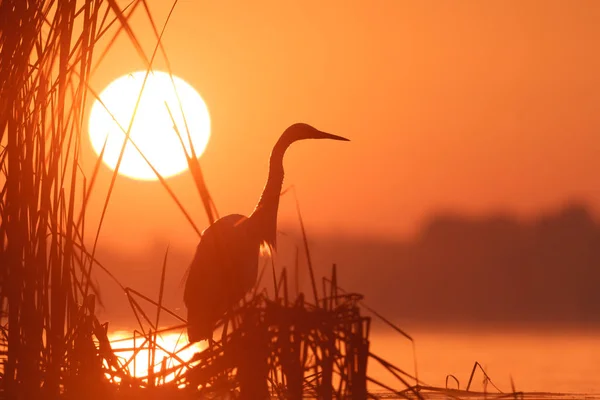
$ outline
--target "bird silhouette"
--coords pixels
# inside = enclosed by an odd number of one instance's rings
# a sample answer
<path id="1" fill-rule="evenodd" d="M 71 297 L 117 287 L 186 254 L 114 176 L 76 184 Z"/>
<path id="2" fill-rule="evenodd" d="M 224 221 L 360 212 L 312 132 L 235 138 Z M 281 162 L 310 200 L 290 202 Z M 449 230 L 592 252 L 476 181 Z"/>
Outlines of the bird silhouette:
<path id="1" fill-rule="evenodd" d="M 268 178 L 259 201 L 251 215 L 247 217 L 237 214 L 228 215 L 217 220 L 203 232 L 190 268 L 185 287 L 184 299 L 188 312 L 188 335 L 190 342 L 211 339 L 215 324 L 225 313 L 242 299 L 248 291 L 254 287 L 257 278 L 259 254 L 261 245 L 266 245 L 275 251 L 276 245 L 277 215 L 280 195 L 284 177 L 283 160 L 286 149 L 294 142 L 305 139 L 328 139 L 348 141 L 346 138 L 320 131 L 305 123 L 296 123 L 286 129 L 273 148 L 270 158 Z"/>

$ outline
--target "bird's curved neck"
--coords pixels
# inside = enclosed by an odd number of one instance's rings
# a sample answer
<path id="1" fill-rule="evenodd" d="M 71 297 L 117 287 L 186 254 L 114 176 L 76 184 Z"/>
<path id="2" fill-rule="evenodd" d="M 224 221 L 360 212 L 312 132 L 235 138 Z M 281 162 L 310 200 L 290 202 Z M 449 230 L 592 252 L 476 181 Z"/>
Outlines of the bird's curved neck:
<path id="1" fill-rule="evenodd" d="M 274 248 L 276 244 L 277 216 L 280 195 L 284 179 L 283 158 L 286 150 L 290 143 L 285 142 L 280 139 L 274 147 L 270 157 L 268 178 L 259 201 L 250 218 L 254 227 L 258 232 L 261 239 Z"/>

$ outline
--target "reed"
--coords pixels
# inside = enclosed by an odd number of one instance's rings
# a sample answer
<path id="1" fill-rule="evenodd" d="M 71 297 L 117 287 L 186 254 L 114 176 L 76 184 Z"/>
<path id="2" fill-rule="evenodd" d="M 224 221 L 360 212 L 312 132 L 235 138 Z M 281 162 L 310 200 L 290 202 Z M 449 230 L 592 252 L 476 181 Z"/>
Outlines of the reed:
<path id="1" fill-rule="evenodd" d="M 105 382 L 102 365 L 93 337 L 106 338 L 94 314 L 97 290 L 91 280 L 97 236 L 91 250 L 86 249 L 85 222 L 88 200 L 94 188 L 97 166 L 91 176 L 85 176 L 80 167 L 81 143 L 85 128 L 84 113 L 86 103 L 96 95 L 89 84 L 97 43 L 104 36 L 112 34 L 114 38 L 124 31 L 145 59 L 128 21 L 132 11 L 146 2 L 134 1 L 127 7 L 128 13 L 120 9 L 114 0 L 46 0 L 2 0 L 0 4 L 0 272 L 0 308 L 2 375 L 0 390 L 9 398 L 55 398 L 62 394 L 96 386 L 101 390 Z M 100 342 L 101 351 L 106 351 L 106 342 Z M 110 187 L 105 204 L 110 201 Z"/>

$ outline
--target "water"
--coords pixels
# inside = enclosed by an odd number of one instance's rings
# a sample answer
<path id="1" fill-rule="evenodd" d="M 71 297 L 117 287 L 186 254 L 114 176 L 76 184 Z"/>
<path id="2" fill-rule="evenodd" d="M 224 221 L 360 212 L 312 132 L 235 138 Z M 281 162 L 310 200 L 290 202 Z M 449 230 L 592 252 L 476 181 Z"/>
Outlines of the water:
<path id="1" fill-rule="evenodd" d="M 525 332 L 510 332 L 484 331 L 472 333 L 425 330 L 410 332 L 415 340 L 415 346 L 418 376 L 426 384 L 445 388 L 446 375 L 452 374 L 460 381 L 460 389 L 465 389 L 475 361 L 479 362 L 495 385 L 502 391 L 511 391 L 511 376 L 517 390 L 531 392 L 576 393 L 600 394 L 600 332 Z M 415 368 L 412 343 L 396 334 L 376 330 L 371 336 L 371 351 L 409 373 L 414 375 Z M 403 388 L 398 381 L 372 359 L 368 366 L 369 375 L 395 388 Z M 188 343 L 186 337 L 177 333 L 162 335 L 159 341 L 163 347 L 172 351 Z M 135 370 L 138 376 L 146 376 L 148 369 L 148 351 L 142 351 L 136 358 Z M 482 371 L 476 371 L 471 386 L 471 390 L 484 391 Z M 202 348 L 197 346 L 181 354 L 185 358 Z M 115 347 L 131 347 L 132 342 L 121 341 Z M 111 339 L 122 338 L 124 333 L 118 332 L 111 335 Z M 155 357 L 158 364 L 165 354 L 159 352 Z M 494 387 L 488 384 L 487 391 L 494 392 Z M 133 352 L 122 352 L 122 356 L 130 356 Z M 457 388 L 453 380 L 448 387 Z M 155 371 L 159 371 L 161 365 L 156 365 Z"/>
<path id="2" fill-rule="evenodd" d="M 600 394 L 600 332 L 511 332 L 499 333 L 495 332 L 463 333 L 423 331 L 425 332 L 410 332 L 415 340 L 418 373 L 421 380 L 430 385 L 445 387 L 446 376 L 451 373 L 460 381 L 460 389 L 465 389 L 475 361 L 480 363 L 494 384 L 502 391 L 511 391 L 511 376 L 517 390 L 531 392 L 576 393 L 587 393 Z M 414 367 L 411 344 L 397 335 L 387 334 L 374 334 L 371 346 L 372 352 L 384 358 L 410 373 L 414 373 Z M 369 370 L 373 376 L 379 376 L 386 382 L 394 382 L 384 370 L 376 365 L 370 363 Z M 482 372 L 477 370 L 470 389 L 479 391 L 484 389 Z M 456 384 L 453 380 L 448 386 L 456 389 Z M 488 384 L 487 390 L 491 392 L 495 389 Z"/>
<path id="3" fill-rule="evenodd" d="M 175 332 L 170 332 L 157 335 L 154 354 L 149 349 L 149 344 L 143 336 L 137 335 L 134 338 L 131 332 L 123 331 L 117 331 L 109 334 L 109 339 L 114 352 L 120 360 L 120 364 L 125 366 L 130 375 L 138 377 L 146 377 L 150 374 L 149 365 L 154 365 L 153 372 L 160 373 L 161 369 L 175 367 L 181 364 L 177 359 L 170 355 L 176 353 L 179 358 L 184 361 L 191 359 L 194 353 L 204 350 L 206 346 L 205 342 L 195 344 L 188 346 L 187 337 L 182 329 Z M 165 382 L 172 381 L 176 375 L 170 374 L 165 377 Z M 152 357 L 154 357 L 154 364 L 152 364 Z M 132 357 L 135 352 L 136 356 Z"/>

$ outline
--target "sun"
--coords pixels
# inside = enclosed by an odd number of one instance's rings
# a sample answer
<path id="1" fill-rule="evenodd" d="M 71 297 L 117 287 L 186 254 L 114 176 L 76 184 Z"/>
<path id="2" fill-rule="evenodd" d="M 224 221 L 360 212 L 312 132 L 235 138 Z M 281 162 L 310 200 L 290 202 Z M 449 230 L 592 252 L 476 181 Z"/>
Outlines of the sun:
<path id="1" fill-rule="evenodd" d="M 89 129 L 90 141 L 95 151 L 99 156 L 104 146 L 103 162 L 114 171 L 130 124 L 130 139 L 126 145 L 118 172 L 131 178 L 142 180 L 158 180 L 157 175 L 148 164 L 148 161 L 162 177 L 169 177 L 185 171 L 188 167 L 185 153 L 191 154 L 192 145 L 197 158 L 201 155 L 206 147 L 210 134 L 210 118 L 206 104 L 196 90 L 182 79 L 164 72 L 154 71 L 149 73 L 145 84 L 146 71 L 137 71 L 118 78 L 108 85 L 100 94 L 92 106 L 89 121 Z"/>

